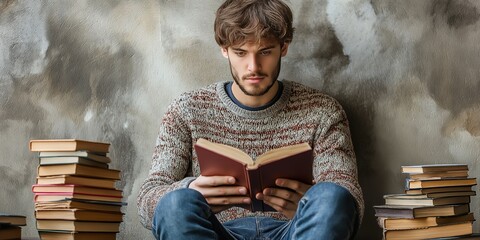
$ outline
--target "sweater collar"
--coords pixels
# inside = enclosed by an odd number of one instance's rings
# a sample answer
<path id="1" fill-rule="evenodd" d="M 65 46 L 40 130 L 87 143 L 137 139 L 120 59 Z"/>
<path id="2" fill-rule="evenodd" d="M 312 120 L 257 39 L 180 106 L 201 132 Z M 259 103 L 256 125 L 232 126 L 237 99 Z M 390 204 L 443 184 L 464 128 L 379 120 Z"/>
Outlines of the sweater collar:
<path id="1" fill-rule="evenodd" d="M 237 105 L 229 96 L 226 90 L 225 85 L 230 82 L 225 81 L 217 83 L 216 87 L 216 91 L 221 101 L 226 107 L 229 110 L 239 116 L 247 118 L 258 119 L 269 117 L 274 115 L 284 108 L 288 102 L 291 94 L 291 90 L 292 84 L 288 81 L 282 81 L 283 85 L 283 90 L 281 94 L 275 102 L 270 106 L 264 109 L 258 110 L 251 110 L 245 109 Z"/>

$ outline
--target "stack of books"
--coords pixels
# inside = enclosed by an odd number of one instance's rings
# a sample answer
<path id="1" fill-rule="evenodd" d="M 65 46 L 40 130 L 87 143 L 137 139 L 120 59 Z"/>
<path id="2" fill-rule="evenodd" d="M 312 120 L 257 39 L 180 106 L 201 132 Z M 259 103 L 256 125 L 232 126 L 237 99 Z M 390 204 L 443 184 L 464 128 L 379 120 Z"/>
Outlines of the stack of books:
<path id="1" fill-rule="evenodd" d="M 0 240 L 15 239 L 21 239 L 21 226 L 26 226 L 26 217 L 22 215 L 9 214 L 0 212 Z"/>
<path id="2" fill-rule="evenodd" d="M 374 206 L 376 216 L 379 224 L 383 229 L 383 235 L 384 239 L 394 239 L 398 240 L 405 239 L 427 239 L 471 235 L 473 230 L 472 223 L 475 221 L 473 213 L 470 212 L 470 197 L 476 195 L 476 191 L 472 187 L 476 185 L 476 178 L 468 177 L 468 165 L 464 164 L 435 164 L 431 165 L 402 166 L 402 173 L 408 174 L 405 183 L 405 193 L 384 195 L 385 205 Z"/>
<path id="3" fill-rule="evenodd" d="M 115 185 L 120 178 L 120 171 L 108 168 L 111 160 L 107 155 L 110 144 L 106 143 L 71 139 L 54 139 L 50 140 L 30 140 L 30 151 L 39 152 L 39 161 L 37 181 L 32 187 L 34 194 L 36 225 L 42 240 L 65 239 L 111 240 L 115 239 L 123 219 L 121 208 L 125 204 L 122 200 L 122 191 L 117 189 Z"/>

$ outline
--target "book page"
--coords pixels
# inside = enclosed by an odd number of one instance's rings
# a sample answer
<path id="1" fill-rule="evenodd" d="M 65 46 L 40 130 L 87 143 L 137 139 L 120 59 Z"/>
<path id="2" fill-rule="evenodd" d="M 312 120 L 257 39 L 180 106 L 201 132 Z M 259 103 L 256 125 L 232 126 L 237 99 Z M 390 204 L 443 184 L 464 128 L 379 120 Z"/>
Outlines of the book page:
<path id="1" fill-rule="evenodd" d="M 310 150 L 312 148 L 307 144 L 309 143 L 300 143 L 302 144 L 297 144 L 283 147 L 270 150 L 258 156 L 255 162 L 255 166 L 267 164 L 267 163 L 281 159 L 286 158 L 293 155 Z"/>
<path id="2" fill-rule="evenodd" d="M 197 140 L 196 144 L 202 147 L 210 150 L 217 153 L 218 154 L 222 155 L 245 164 L 251 165 L 254 163 L 252 158 L 246 153 L 239 149 L 226 145 L 218 143 L 211 142 L 205 139 L 201 138 Z"/>

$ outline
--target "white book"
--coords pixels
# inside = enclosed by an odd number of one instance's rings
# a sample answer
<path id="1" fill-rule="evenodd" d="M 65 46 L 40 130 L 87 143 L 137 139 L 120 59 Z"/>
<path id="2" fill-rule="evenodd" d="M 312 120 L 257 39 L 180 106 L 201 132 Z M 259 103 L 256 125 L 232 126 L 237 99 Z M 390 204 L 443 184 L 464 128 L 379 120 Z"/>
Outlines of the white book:
<path id="1" fill-rule="evenodd" d="M 96 154 L 91 152 L 83 151 L 74 151 L 70 152 L 40 152 L 39 155 L 40 158 L 55 157 L 81 157 L 85 158 L 99 162 L 105 163 L 109 163 L 112 161 L 111 160 L 108 156 Z"/>
<path id="2" fill-rule="evenodd" d="M 63 157 L 41 157 L 39 160 L 39 164 L 42 165 L 51 165 L 66 164 L 70 164 L 74 163 L 82 165 L 86 165 L 95 167 L 104 168 L 108 168 L 108 164 L 106 163 L 100 162 L 85 158 L 81 157 L 71 156 L 67 156 Z"/>

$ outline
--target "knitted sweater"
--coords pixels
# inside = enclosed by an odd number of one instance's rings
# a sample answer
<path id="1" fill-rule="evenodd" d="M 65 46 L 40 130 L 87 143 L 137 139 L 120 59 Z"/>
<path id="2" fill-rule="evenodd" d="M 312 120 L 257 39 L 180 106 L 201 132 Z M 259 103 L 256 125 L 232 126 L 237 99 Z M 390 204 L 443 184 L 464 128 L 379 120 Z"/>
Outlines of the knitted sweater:
<path id="1" fill-rule="evenodd" d="M 254 158 L 270 149 L 303 142 L 308 142 L 314 150 L 314 159 L 313 174 L 315 182 L 333 182 L 347 189 L 356 200 L 358 211 L 362 220 L 364 209 L 363 195 L 358 182 L 356 160 L 351 140 L 347 117 L 340 104 L 332 98 L 314 89 L 293 82 L 283 81 L 284 87 L 282 95 L 273 105 L 266 109 L 258 111 L 249 111 L 239 107 L 229 98 L 224 88 L 225 82 L 220 82 L 182 95 L 169 106 L 162 121 L 152 160 L 152 165 L 147 178 L 141 187 L 137 201 L 139 213 L 143 225 L 150 229 L 155 208 L 160 198 L 170 191 L 181 188 L 186 188 L 191 181 L 200 174 L 197 158 L 193 145 L 199 137 L 235 147 L 244 151 Z M 220 222 L 248 216 L 267 216 L 279 219 L 287 219 L 278 212 L 253 212 L 237 207 L 233 207 L 216 214 Z"/>

